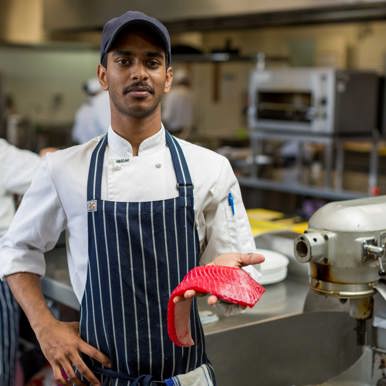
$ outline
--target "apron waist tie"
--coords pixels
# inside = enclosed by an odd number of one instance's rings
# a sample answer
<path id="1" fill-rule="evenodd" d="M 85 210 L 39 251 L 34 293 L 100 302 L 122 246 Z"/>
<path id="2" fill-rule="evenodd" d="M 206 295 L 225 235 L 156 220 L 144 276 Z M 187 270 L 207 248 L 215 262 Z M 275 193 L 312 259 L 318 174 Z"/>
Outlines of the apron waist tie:
<path id="1" fill-rule="evenodd" d="M 141 375 L 137 377 L 132 377 L 125 373 L 120 372 L 109 369 L 97 367 L 92 368 L 97 374 L 112 378 L 117 378 L 117 379 L 130 381 L 130 386 L 141 386 L 164 385 L 168 384 L 163 381 L 156 381 L 152 375 Z"/>

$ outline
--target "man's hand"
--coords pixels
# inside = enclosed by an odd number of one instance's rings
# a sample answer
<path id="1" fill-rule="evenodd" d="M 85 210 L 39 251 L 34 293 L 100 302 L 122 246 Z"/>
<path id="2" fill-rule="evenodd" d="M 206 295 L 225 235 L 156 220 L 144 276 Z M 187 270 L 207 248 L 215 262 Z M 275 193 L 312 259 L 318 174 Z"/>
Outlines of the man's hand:
<path id="1" fill-rule="evenodd" d="M 36 330 L 35 332 L 43 353 L 51 366 L 53 370 L 55 381 L 60 384 L 75 384 L 80 385 L 82 384 L 75 374 L 74 367 L 76 367 L 83 376 L 93 385 L 100 385 L 99 381 L 85 363 L 81 357 L 82 352 L 107 367 L 111 366 L 109 358 L 98 350 L 81 339 L 79 335 L 79 323 L 75 322 L 67 323 L 52 319 L 50 323 Z"/>
<path id="2" fill-rule="evenodd" d="M 209 265 L 215 265 L 233 267 L 237 268 L 241 268 L 248 265 L 261 264 L 264 260 L 264 256 L 256 253 L 239 253 L 235 252 L 233 253 L 229 253 L 217 256 Z M 184 300 L 185 299 L 189 299 L 200 294 L 193 290 L 189 290 L 185 292 L 183 297 L 181 296 L 175 297 L 173 301 L 176 303 Z M 215 295 L 209 295 L 207 302 L 210 305 L 217 303 L 218 299 Z"/>
<path id="3" fill-rule="evenodd" d="M 25 313 L 38 340 L 42 350 L 53 370 L 55 379 L 57 383 L 66 385 L 69 380 L 78 385 L 82 384 L 75 374 L 73 367 L 76 367 L 83 376 L 89 381 L 91 385 L 101 385 L 98 380 L 81 358 L 81 353 L 85 354 L 99 362 L 104 366 L 109 367 L 111 361 L 105 355 L 81 339 L 79 335 L 79 324 L 62 322 L 55 319 L 47 306 L 46 302 L 41 290 L 41 284 L 40 277 L 36 274 L 25 272 L 19 272 L 5 277 L 16 299 L 19 303 Z"/>
<path id="4" fill-rule="evenodd" d="M 54 152 L 58 150 L 58 148 L 54 147 L 44 147 L 46 148 L 42 148 L 39 152 L 39 156 L 42 157 L 44 157 L 47 153 Z"/>
<path id="5" fill-rule="evenodd" d="M 262 263 L 265 259 L 263 255 L 255 253 L 229 253 L 220 255 L 214 259 L 212 263 L 208 264 L 223 266 L 227 266 L 240 268 L 244 266 L 258 264 Z"/>

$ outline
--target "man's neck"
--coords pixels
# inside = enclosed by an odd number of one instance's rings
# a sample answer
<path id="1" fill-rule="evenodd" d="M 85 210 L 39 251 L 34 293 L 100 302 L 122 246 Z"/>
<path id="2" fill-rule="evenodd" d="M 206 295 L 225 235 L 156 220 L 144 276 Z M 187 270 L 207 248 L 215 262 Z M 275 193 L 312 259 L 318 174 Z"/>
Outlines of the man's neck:
<path id="1" fill-rule="evenodd" d="M 119 135 L 125 139 L 131 144 L 132 148 L 133 155 L 137 157 L 138 153 L 140 144 L 147 138 L 155 134 L 160 130 L 161 126 L 161 120 L 159 114 L 155 114 L 150 117 L 140 119 L 128 117 L 117 119 L 112 118 L 111 125 L 113 130 Z"/>

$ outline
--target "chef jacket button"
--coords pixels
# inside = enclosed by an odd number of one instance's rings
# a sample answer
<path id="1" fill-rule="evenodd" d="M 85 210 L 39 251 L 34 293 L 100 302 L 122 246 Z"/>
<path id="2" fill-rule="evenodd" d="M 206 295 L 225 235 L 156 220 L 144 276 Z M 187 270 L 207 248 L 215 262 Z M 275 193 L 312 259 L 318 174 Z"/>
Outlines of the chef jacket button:
<path id="1" fill-rule="evenodd" d="M 161 168 L 162 164 L 161 166 L 161 163 L 158 163 L 156 164 L 155 165 L 156 168 Z"/>

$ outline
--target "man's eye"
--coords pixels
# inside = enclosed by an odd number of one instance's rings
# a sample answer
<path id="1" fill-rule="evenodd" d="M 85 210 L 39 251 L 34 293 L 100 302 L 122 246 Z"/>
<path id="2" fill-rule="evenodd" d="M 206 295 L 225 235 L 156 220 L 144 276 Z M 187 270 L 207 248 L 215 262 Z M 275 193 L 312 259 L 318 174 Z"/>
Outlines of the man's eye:
<path id="1" fill-rule="evenodd" d="M 121 65 L 128 65 L 130 62 L 131 61 L 127 58 L 118 58 L 116 62 Z"/>
<path id="2" fill-rule="evenodd" d="M 155 60 L 149 60 L 147 63 L 150 69 L 151 68 L 156 68 L 160 65 L 159 61 Z"/>

